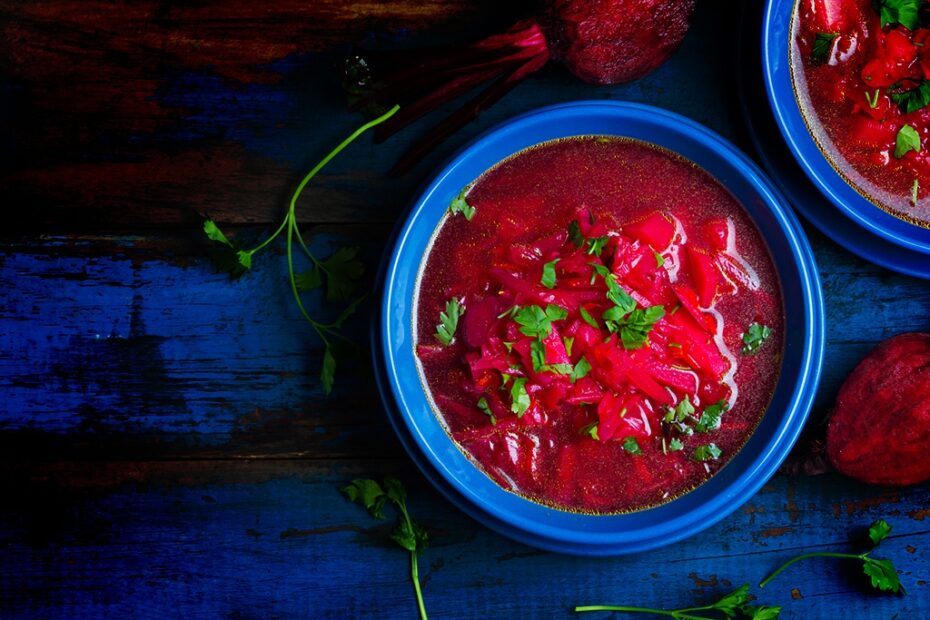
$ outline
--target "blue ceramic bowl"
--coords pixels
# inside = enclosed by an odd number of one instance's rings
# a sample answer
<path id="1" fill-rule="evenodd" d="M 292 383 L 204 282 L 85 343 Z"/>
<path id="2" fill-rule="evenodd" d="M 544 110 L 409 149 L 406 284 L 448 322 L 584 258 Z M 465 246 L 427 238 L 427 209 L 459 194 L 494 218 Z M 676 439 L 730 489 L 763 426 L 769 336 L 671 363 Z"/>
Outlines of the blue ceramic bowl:
<path id="1" fill-rule="evenodd" d="M 791 152 L 812 182 L 840 211 L 870 232 L 900 246 L 930 255 L 930 230 L 907 222 L 892 215 L 878 207 L 848 183 L 837 171 L 815 141 L 805 123 L 795 92 L 789 51 L 793 41 L 796 0 L 769 0 L 764 11 L 762 29 L 762 62 L 763 80 L 776 123 Z"/>
<path id="2" fill-rule="evenodd" d="M 820 374 L 824 340 L 823 298 L 812 252 L 797 220 L 758 168 L 726 141 L 694 122 L 664 110 L 636 104 L 605 102 L 581 102 L 545 108 L 516 118 L 486 133 L 454 157 L 425 188 L 398 232 L 384 264 L 384 292 L 374 351 L 386 406 L 400 438 L 428 478 L 459 507 L 501 533 L 542 548 L 585 555 L 612 555 L 640 551 L 668 544 L 701 531 L 737 509 L 767 481 L 784 459 L 801 431 L 813 399 Z M 629 137 L 656 144 L 695 162 L 728 188 L 752 217 L 769 247 L 781 281 L 786 321 L 784 358 L 780 377 L 767 413 L 746 445 L 720 472 L 694 490 L 664 505 L 622 515 L 583 515 L 543 506 L 503 489 L 471 462 L 449 437 L 427 400 L 420 380 L 412 336 L 414 294 L 428 245 L 449 203 L 459 191 L 499 161 L 530 146 L 554 139 L 582 135 L 604 135 Z"/>

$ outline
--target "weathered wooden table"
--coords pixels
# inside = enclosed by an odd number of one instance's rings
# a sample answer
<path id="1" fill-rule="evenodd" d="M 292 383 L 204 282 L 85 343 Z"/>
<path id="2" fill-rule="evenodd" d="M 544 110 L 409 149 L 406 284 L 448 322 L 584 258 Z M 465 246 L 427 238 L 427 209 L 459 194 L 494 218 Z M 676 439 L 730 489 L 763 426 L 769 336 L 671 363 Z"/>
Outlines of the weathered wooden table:
<path id="1" fill-rule="evenodd" d="M 333 396 L 324 398 L 319 385 L 320 345 L 297 312 L 287 288 L 281 245 L 238 282 L 212 271 L 199 224 L 205 212 L 244 238 L 255 237 L 282 216 L 287 198 L 302 174 L 360 121 L 346 110 L 334 65 L 349 42 L 391 46 L 462 40 L 507 24 L 521 9 L 487 1 L 304 2 L 195 4 L 50 1 L 0 6 L 3 142 L 0 266 L 0 616 L 105 618 L 415 617 L 405 553 L 384 541 L 391 524 L 374 521 L 338 493 L 350 477 L 396 475 L 408 484 L 412 514 L 429 528 L 434 542 L 422 557 L 424 595 L 432 617 L 568 617 L 574 604 L 597 603 L 684 606 L 758 580 L 785 559 L 804 550 L 841 550 L 875 518 L 885 517 L 895 530 L 880 552 L 897 563 L 909 594 L 900 598 L 867 593 L 855 566 L 825 560 L 799 565 L 761 592 L 760 602 L 783 605 L 787 618 L 930 618 L 930 486 L 901 489 L 864 486 L 834 474 L 805 475 L 817 462 L 811 453 L 840 380 L 876 342 L 897 332 L 930 329 L 929 284 L 869 265 L 808 228 L 822 275 L 828 312 L 828 343 L 824 376 L 807 435 L 795 451 L 793 472 L 780 474 L 739 511 L 701 535 L 657 551 L 613 559 L 583 559 L 541 552 L 500 537 L 458 512 L 423 481 L 391 433 L 365 364 L 341 369 Z M 685 45 L 672 61 L 644 80 L 614 89 L 584 86 L 555 66 L 526 82 L 402 179 L 385 178 L 389 164 L 436 116 L 373 148 L 368 135 L 333 162 L 304 195 L 298 213 L 319 252 L 347 241 L 361 245 L 372 273 L 390 228 L 435 165 L 479 132 L 519 112 L 559 101 L 603 98 L 649 102 L 690 116 L 747 148 L 734 89 L 732 6 L 703 0 Z M 349 330 L 364 344 L 369 320 L 363 312 Z"/>

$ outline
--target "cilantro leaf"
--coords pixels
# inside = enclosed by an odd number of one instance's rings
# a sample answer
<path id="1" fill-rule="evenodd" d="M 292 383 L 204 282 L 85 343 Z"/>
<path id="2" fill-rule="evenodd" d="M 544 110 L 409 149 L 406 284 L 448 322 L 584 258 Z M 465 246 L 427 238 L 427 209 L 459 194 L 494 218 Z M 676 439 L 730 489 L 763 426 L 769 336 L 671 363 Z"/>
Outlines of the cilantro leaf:
<path id="1" fill-rule="evenodd" d="M 583 355 L 576 364 L 570 376 L 571 383 L 575 383 L 579 379 L 585 377 L 593 367 Z"/>
<path id="2" fill-rule="evenodd" d="M 773 331 L 770 327 L 754 322 L 749 325 L 746 332 L 742 333 L 742 340 L 744 344 L 742 348 L 743 355 L 755 355 L 768 338 L 772 335 Z"/>
<path id="3" fill-rule="evenodd" d="M 868 530 L 868 534 L 873 546 L 877 546 L 882 541 L 890 534 L 892 528 L 884 519 L 878 519 L 872 523 Z"/>
<path id="4" fill-rule="evenodd" d="M 894 155 L 898 160 L 911 151 L 918 152 L 921 150 L 921 144 L 920 137 L 916 129 L 910 125 L 905 124 L 898 132 L 896 136 Z"/>
<path id="5" fill-rule="evenodd" d="M 576 220 L 572 220 L 568 228 L 568 232 L 569 238 L 576 247 L 581 248 L 585 243 L 585 239 Z"/>
<path id="6" fill-rule="evenodd" d="M 831 49 L 834 41 L 837 37 L 839 33 L 817 32 L 815 37 L 810 56 L 811 63 L 820 64 L 824 63 L 829 60 Z"/>
<path id="7" fill-rule="evenodd" d="M 881 28 L 890 25 L 900 24 L 909 30 L 914 30 L 920 26 L 920 18 L 919 13 L 923 0 L 874 0 L 874 4 L 877 6 L 881 20 Z"/>
<path id="8" fill-rule="evenodd" d="M 716 460 L 721 456 L 722 452 L 713 442 L 708 444 L 702 445 L 696 447 L 692 456 L 695 461 L 704 462 L 711 460 Z"/>
<path id="9" fill-rule="evenodd" d="M 511 411 L 520 417 L 529 409 L 531 402 L 530 397 L 525 387 L 527 381 L 527 377 L 518 377 L 513 379 L 513 384 L 510 390 L 512 402 Z"/>
<path id="10" fill-rule="evenodd" d="M 471 221 L 475 214 L 476 209 L 467 202 L 466 198 L 467 188 L 465 188 L 454 198 L 450 204 L 449 209 L 450 213 L 454 214 L 461 213 L 467 221 Z"/>
<path id="11" fill-rule="evenodd" d="M 914 87 L 904 90 L 902 82 L 897 82 L 888 87 L 888 95 L 892 102 L 899 106 L 902 112 L 907 113 L 911 113 L 930 105 L 930 81 L 926 80 L 919 80 Z M 879 92 L 876 89 L 875 98 L 876 106 Z M 869 100 L 870 106 L 875 107 Z"/>
<path id="12" fill-rule="evenodd" d="M 876 559 L 866 556 L 863 560 L 863 572 L 870 577 L 872 587 L 882 591 L 898 593 L 901 589 L 901 586 L 898 574 L 891 561 Z"/>
<path id="13" fill-rule="evenodd" d="M 354 479 L 345 487 L 342 490 L 349 500 L 360 504 L 365 507 L 372 516 L 378 519 L 384 519 L 383 506 L 388 497 L 380 486 L 376 481 L 369 479 Z"/>
<path id="14" fill-rule="evenodd" d="M 583 306 L 579 306 L 579 313 L 582 319 L 587 323 L 598 330 L 600 327 L 598 323 Z"/>
<path id="15" fill-rule="evenodd" d="M 358 287 L 358 283 L 365 271 L 365 264 L 357 259 L 359 247 L 341 247 L 320 263 L 320 268 L 326 275 L 327 301 L 345 301 L 349 299 Z"/>
<path id="16" fill-rule="evenodd" d="M 634 455 L 641 455 L 642 451 L 636 438 L 632 436 L 629 436 L 624 439 L 623 444 L 623 449 L 627 452 Z"/>
<path id="17" fill-rule="evenodd" d="M 694 427 L 696 431 L 702 433 L 707 433 L 719 428 L 721 419 L 724 412 L 728 410 L 729 406 L 726 400 L 721 400 L 716 403 L 710 405 L 704 409 L 700 418 Z"/>
<path id="18" fill-rule="evenodd" d="M 498 423 L 495 416 L 487 402 L 486 398 L 482 396 L 477 402 L 478 409 L 488 417 L 493 427 Z"/>
<path id="19" fill-rule="evenodd" d="M 543 269 L 541 277 L 541 284 L 547 288 L 552 289 L 556 286 L 557 280 L 555 266 L 559 261 L 561 259 L 557 258 L 552 261 L 548 262 L 543 265 Z"/>
<path id="20" fill-rule="evenodd" d="M 453 342 L 459 319 L 464 312 L 464 307 L 457 298 L 452 298 L 446 303 L 445 312 L 440 312 L 440 323 L 437 327 L 436 337 L 443 345 L 448 346 Z"/>

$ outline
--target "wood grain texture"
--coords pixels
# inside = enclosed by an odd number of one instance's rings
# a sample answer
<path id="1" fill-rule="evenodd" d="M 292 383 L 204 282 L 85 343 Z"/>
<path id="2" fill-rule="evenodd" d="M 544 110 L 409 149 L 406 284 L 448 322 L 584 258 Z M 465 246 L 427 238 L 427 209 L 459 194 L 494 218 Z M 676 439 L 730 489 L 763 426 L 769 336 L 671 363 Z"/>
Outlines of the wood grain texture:
<path id="1" fill-rule="evenodd" d="M 541 552 L 495 535 L 446 503 L 403 462 L 339 461 L 264 461 L 229 464 L 187 463 L 61 464 L 21 473 L 21 484 L 0 483 L 4 495 L 13 501 L 0 508 L 0 612 L 4 617 L 159 618 L 180 613 L 186 618 L 244 617 L 413 618 L 415 611 L 405 552 L 385 542 L 392 522 L 378 522 L 340 496 L 338 490 L 350 477 L 392 474 L 409 481 L 411 513 L 429 528 L 433 541 L 421 558 L 424 593 L 431 618 L 573 617 L 572 605 L 601 603 L 683 606 L 709 600 L 748 581 L 760 602 L 785 605 L 784 619 L 831 619 L 847 607 L 846 617 L 870 620 L 926 617 L 928 593 L 930 528 L 922 510 L 930 500 L 928 487 L 907 492 L 860 486 L 838 477 L 796 480 L 778 476 L 742 509 L 698 537 L 652 552 L 614 559 L 582 559 Z M 762 591 L 754 584 L 784 560 L 802 551 L 856 549 L 864 527 L 875 517 L 886 517 L 895 530 L 877 555 L 894 558 L 909 594 L 905 597 L 863 595 L 857 566 L 826 560 L 799 564 Z"/>

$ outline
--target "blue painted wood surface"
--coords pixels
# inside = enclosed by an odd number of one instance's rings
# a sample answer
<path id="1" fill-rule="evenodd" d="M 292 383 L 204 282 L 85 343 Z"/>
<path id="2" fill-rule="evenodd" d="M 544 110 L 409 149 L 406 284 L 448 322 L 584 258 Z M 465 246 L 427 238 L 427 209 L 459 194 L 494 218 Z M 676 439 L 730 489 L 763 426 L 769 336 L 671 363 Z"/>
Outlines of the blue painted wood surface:
<path id="1" fill-rule="evenodd" d="M 292 304 L 281 249 L 256 257 L 253 271 L 237 282 L 211 271 L 196 212 L 207 210 L 244 237 L 255 237 L 280 215 L 285 198 L 301 174 L 359 121 L 345 112 L 331 73 L 333 44 L 347 40 L 403 45 L 456 32 L 436 1 L 404 13 L 399 1 L 378 9 L 395 17 L 371 20 L 331 2 L 330 29 L 315 25 L 316 40 L 267 50 L 268 59 L 224 65 L 196 55 L 183 62 L 168 54 L 161 74 L 142 68 L 151 50 L 133 41 L 186 26 L 143 13 L 134 32 L 97 39 L 124 51 L 107 75 L 141 75 L 154 81 L 154 94 L 140 116 L 83 108 L 60 94 L 70 87 L 41 54 L 27 63 L 30 43 L 14 41 L 1 67 L 12 140 L 5 141 L 3 194 L 29 205 L 12 216 L 22 229 L 3 232 L 0 250 L 0 616 L 104 618 L 415 617 L 405 554 L 384 541 L 390 528 L 344 500 L 337 490 L 351 477 L 397 475 L 409 485 L 411 511 L 434 536 L 421 564 L 427 606 L 433 618 L 569 617 L 574 604 L 609 603 L 675 607 L 710 599 L 744 582 L 755 583 L 784 559 L 805 550 L 844 550 L 872 519 L 884 516 L 895 528 L 879 555 L 895 559 L 909 594 L 903 598 L 868 594 L 853 567 L 827 560 L 798 565 L 764 590 L 752 590 L 762 603 L 783 605 L 785 618 L 930 618 L 930 487 L 872 488 L 827 472 L 815 449 L 833 397 L 844 376 L 875 343 L 895 333 L 930 329 L 930 287 L 924 282 L 894 274 L 857 259 L 808 228 L 822 275 L 828 314 L 825 374 L 809 427 L 786 469 L 740 510 L 700 536 L 651 553 L 606 560 L 581 559 L 540 552 L 500 537 L 455 510 L 421 480 L 389 430 L 364 361 L 341 369 L 332 398 L 323 397 L 317 381 L 321 347 Z M 365 138 L 333 163 L 301 201 L 300 212 L 321 255 L 344 242 L 359 245 L 373 270 L 391 226 L 431 168 L 462 144 L 503 119 L 541 105 L 583 98 L 611 98 L 650 102 L 689 115 L 746 147 L 732 83 L 732 40 L 719 34 L 730 13 L 722 3 L 703 2 L 682 51 L 652 76 L 615 89 L 586 87 L 555 67 L 523 84 L 475 123 L 458 133 L 404 180 L 386 179 L 382 174 L 417 134 L 437 119 L 429 118 L 375 149 Z M 70 89 L 95 89 L 84 73 L 94 38 L 81 39 L 63 1 L 40 15 L 3 6 L 5 33 L 60 33 L 79 61 Z M 191 14 L 206 44 L 230 33 L 222 19 L 202 20 Z M 457 2 L 465 29 L 480 30 L 488 9 Z M 275 19 L 242 9 L 260 41 Z M 363 343 L 369 319 L 362 312 L 348 330 Z M 62 150 L 52 150 L 24 139 L 58 135 Z M 56 134 L 69 121 L 97 132 Z M 111 87 L 130 96 L 140 85 L 130 79 Z M 139 169 L 162 171 L 149 179 Z"/>

